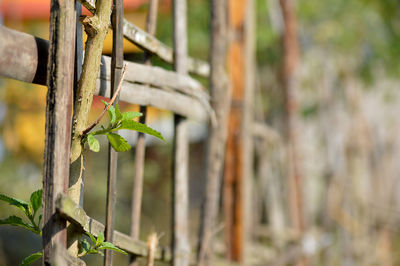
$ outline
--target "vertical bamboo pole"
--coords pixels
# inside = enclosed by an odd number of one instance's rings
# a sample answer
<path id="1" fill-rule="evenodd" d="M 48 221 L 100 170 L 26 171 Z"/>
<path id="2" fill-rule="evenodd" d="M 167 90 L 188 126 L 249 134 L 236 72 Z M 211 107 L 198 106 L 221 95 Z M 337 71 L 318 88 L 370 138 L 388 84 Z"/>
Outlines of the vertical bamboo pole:
<path id="1" fill-rule="evenodd" d="M 47 71 L 47 81 L 48 89 L 46 105 L 46 138 L 44 160 L 43 189 L 43 264 L 50 264 L 51 249 L 57 244 L 66 247 L 66 223 L 56 214 L 55 203 L 58 194 L 67 192 L 69 172 L 71 133 L 72 101 L 72 96 L 74 80 L 75 35 L 75 5 L 74 1 L 51 0 L 50 29 L 50 38 L 49 57 Z"/>
<path id="2" fill-rule="evenodd" d="M 188 190 L 188 153 L 189 145 L 187 127 L 187 119 L 179 115 L 174 115 L 174 139 L 173 144 L 174 150 L 172 171 L 173 175 L 172 202 L 172 239 L 173 265 L 184 266 L 189 265 L 190 255 L 190 248 L 188 232 L 188 211 L 189 207 Z M 173 30 L 174 52 L 174 68 L 177 73 L 183 74 L 187 74 L 187 5 L 186 0 L 173 0 Z"/>
<path id="3" fill-rule="evenodd" d="M 143 184 L 144 167 L 145 163 L 145 134 L 139 132 L 137 142 L 135 156 L 135 174 L 133 182 L 132 195 L 131 227 L 131 236 L 136 239 L 139 239 L 140 229 L 141 208 L 142 204 Z M 155 35 L 156 31 L 157 16 L 158 8 L 158 0 L 150 0 L 149 4 L 149 8 L 147 16 L 146 27 L 146 31 L 151 35 Z M 147 106 L 140 106 L 140 111 L 143 115 L 140 117 L 139 122 L 142 123 L 146 123 Z M 145 65 L 151 65 L 151 53 L 145 53 Z M 131 266 L 137 265 L 136 256 L 131 256 Z"/>
<path id="4" fill-rule="evenodd" d="M 243 185 L 244 196 L 243 200 L 244 212 L 243 210 L 244 228 L 244 248 L 243 252 L 246 252 L 246 245 L 251 239 L 253 231 L 252 229 L 255 221 L 255 217 L 253 205 L 253 194 L 252 190 L 254 177 L 253 167 L 254 163 L 254 146 L 252 129 L 254 122 L 254 111 L 253 107 L 255 103 L 254 97 L 255 89 L 255 74 L 256 70 L 255 53 L 255 12 L 254 0 L 247 0 L 245 12 L 244 36 L 245 76 L 245 84 L 243 112 L 243 121 L 241 131 L 243 142 L 243 171 L 242 175 L 244 180 Z M 246 256 L 244 256 L 244 264 L 246 264 Z"/>
<path id="5" fill-rule="evenodd" d="M 297 34 L 297 23 L 292 0 L 280 0 L 281 7 L 285 24 L 285 29 L 283 37 L 283 71 L 282 76 L 283 88 L 285 92 L 286 123 L 287 131 L 287 136 L 289 159 L 289 180 L 291 196 L 290 195 L 291 213 L 293 225 L 300 234 L 304 228 L 304 224 L 302 208 L 302 191 L 301 176 L 298 159 L 296 128 L 297 104 L 297 99 L 296 95 L 297 87 L 297 69 L 299 57 Z"/>
<path id="6" fill-rule="evenodd" d="M 112 68 L 111 77 L 111 85 L 110 98 L 111 98 L 118 86 L 121 76 L 123 65 L 123 12 L 123 0 L 114 0 L 114 6 L 112 14 L 113 44 L 111 67 Z M 118 154 L 109 143 L 108 152 L 108 169 L 107 188 L 106 211 L 105 240 L 109 242 L 113 242 L 113 238 L 115 215 L 116 192 L 117 172 L 117 166 Z M 105 250 L 104 265 L 111 266 L 113 261 L 112 250 Z M 113 104 L 114 106 L 119 103 L 118 95 Z"/>
<path id="7" fill-rule="evenodd" d="M 282 79 L 282 83 L 285 95 L 286 126 L 287 134 L 286 136 L 288 148 L 288 164 L 289 196 L 289 200 L 292 224 L 299 237 L 302 237 L 304 230 L 303 203 L 302 194 L 302 178 L 299 163 L 297 141 L 297 91 L 298 85 L 297 74 L 297 70 L 299 58 L 299 51 L 297 35 L 297 21 L 292 0 L 280 0 L 281 8 L 284 22 L 283 45 L 283 56 Z M 305 265 L 308 263 L 304 257 L 297 261 L 297 265 Z"/>
<path id="8" fill-rule="evenodd" d="M 228 70 L 230 79 L 232 83 L 232 103 L 229 115 L 229 119 L 224 178 L 224 186 L 223 190 L 224 196 L 224 211 L 226 232 L 227 258 L 239 262 L 243 261 L 244 222 L 243 218 L 244 202 L 244 189 L 243 162 L 244 162 L 242 130 L 245 81 L 245 64 L 246 60 L 244 56 L 245 47 L 244 38 L 244 28 L 247 0 L 230 0 L 228 5 L 230 41 L 228 51 Z"/>
<path id="9" fill-rule="evenodd" d="M 227 0 L 211 0 L 211 37 L 209 61 L 210 63 L 210 86 L 212 106 L 216 113 L 217 125 L 213 126 L 209 123 L 209 131 L 207 157 L 206 184 L 204 205 L 199 236 L 199 243 L 197 257 L 198 265 L 211 265 L 213 252 L 213 236 L 215 228 L 217 224 L 218 208 L 223 165 L 225 152 L 225 147 L 227 132 L 227 116 L 230 108 L 231 94 L 226 70 L 227 40 L 227 27 L 226 14 Z"/>

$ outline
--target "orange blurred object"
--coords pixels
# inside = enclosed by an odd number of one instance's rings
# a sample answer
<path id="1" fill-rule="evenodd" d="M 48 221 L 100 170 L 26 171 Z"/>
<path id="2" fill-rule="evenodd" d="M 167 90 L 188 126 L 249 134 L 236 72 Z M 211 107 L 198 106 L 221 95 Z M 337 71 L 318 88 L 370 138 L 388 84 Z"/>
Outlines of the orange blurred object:
<path id="1" fill-rule="evenodd" d="M 19 20 L 40 19 L 49 18 L 50 10 L 50 0 L 2 0 L 0 3 L 0 11 L 4 18 L 8 20 Z M 124 0 L 124 11 L 134 10 L 138 8 L 142 5 L 148 2 L 147 0 Z"/>

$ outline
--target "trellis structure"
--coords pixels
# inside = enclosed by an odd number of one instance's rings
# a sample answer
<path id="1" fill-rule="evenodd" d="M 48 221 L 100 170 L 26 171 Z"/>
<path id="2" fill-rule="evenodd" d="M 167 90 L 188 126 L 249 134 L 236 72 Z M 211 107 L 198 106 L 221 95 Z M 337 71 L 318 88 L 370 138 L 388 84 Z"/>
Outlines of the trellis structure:
<path id="1" fill-rule="evenodd" d="M 197 105 L 197 113 L 203 115 L 202 119 L 208 120 L 212 110 L 208 108 L 206 94 L 198 83 L 187 76 L 188 63 L 187 62 L 186 5 L 185 1 L 174 1 L 173 7 L 174 19 L 174 49 L 176 51 L 171 59 L 172 50 L 163 45 L 149 34 L 139 30 L 131 24 L 123 19 L 122 1 L 115 1 L 112 18 L 113 36 L 113 50 L 110 68 L 109 60 L 104 59 L 111 72 L 111 83 L 110 94 L 99 89 L 99 94 L 112 95 L 119 81 L 123 64 L 123 53 L 122 42 L 124 33 L 148 52 L 152 52 L 162 56 L 164 60 L 174 63 L 175 72 L 171 72 L 149 66 L 149 59 L 146 67 L 130 64 L 128 66 L 128 73 L 132 73 L 131 78 L 138 77 L 143 80 L 133 80 L 127 77 L 127 81 L 140 82 L 146 85 L 133 84 L 134 90 L 129 90 L 125 85 L 124 92 L 133 92 L 135 98 L 120 94 L 121 99 L 130 102 L 128 98 L 135 100 L 142 106 L 151 105 L 175 112 L 175 120 L 173 178 L 173 192 L 172 251 L 165 250 L 156 254 L 155 258 L 166 261 L 171 261 L 175 265 L 189 265 L 190 252 L 188 228 L 188 142 L 186 118 L 194 115 L 186 114 L 185 110 L 193 110 L 185 99 L 189 99 Z M 133 203 L 132 224 L 131 236 L 113 231 L 114 219 L 117 155 L 109 145 L 109 169 L 107 185 L 107 200 L 106 223 L 105 227 L 85 215 L 83 210 L 79 211 L 81 217 L 75 217 L 76 212 L 72 212 L 68 210 L 78 210 L 78 206 L 66 196 L 58 196 L 51 199 L 51 204 L 57 199 L 57 210 L 62 217 L 95 235 L 105 230 L 106 240 L 131 253 L 132 265 L 134 263 L 136 256 L 147 256 L 146 244 L 138 240 L 144 157 L 144 145 L 143 136 L 139 136 L 139 140 L 136 159 L 136 171 Z M 151 1 L 147 30 L 154 34 L 157 1 Z M 180 104 L 176 100 L 169 108 L 162 103 L 168 103 L 164 97 L 155 96 L 153 91 L 162 92 L 171 99 L 173 96 Z M 51 253 L 55 244 L 44 242 L 45 247 L 50 246 L 47 253 L 45 248 L 45 261 L 52 258 Z M 93 2 L 82 1 L 83 5 L 95 14 L 95 6 Z M 112 252 L 106 252 L 105 265 L 112 265 Z M 150 87 L 155 85 L 160 88 L 168 87 L 175 89 L 173 93 L 154 88 L 152 92 Z M 65 7 L 65 11 L 60 1 L 60 12 L 73 12 L 73 7 Z M 138 75 L 138 71 L 132 71 L 130 67 L 142 68 L 143 75 Z M 63 24 L 61 20 L 51 31 L 57 31 Z M 43 177 L 47 180 L 63 177 L 52 175 Z M 134 89 L 142 91 L 143 98 L 139 101 L 138 93 Z M 54 39 L 60 45 L 67 45 L 59 39 Z M 182 82 L 177 87 L 170 82 Z M 77 62 L 83 56 L 77 53 Z M 69 77 L 73 78 L 72 72 L 69 68 Z M 47 125 L 47 137 L 49 137 L 49 125 Z M 50 63 L 53 56 L 58 57 L 50 53 Z M 68 118 L 62 123 L 70 123 Z M 68 88 L 72 93 L 72 86 Z M 82 43 L 77 43 L 78 48 Z M 50 71 L 47 76 L 52 76 Z M 63 176 L 64 180 L 69 176 Z M 99 79 L 108 78 L 103 76 Z M 148 74 L 159 74 L 154 76 Z M 57 17 L 52 19 L 57 21 Z M 50 47 L 55 44 L 50 43 Z M 193 86 L 188 86 L 189 82 Z M 141 111 L 145 111 L 143 106 Z"/>
<path id="2" fill-rule="evenodd" d="M 157 12 L 157 0 L 150 0 L 146 32 L 140 29 L 123 18 L 122 1 L 115 0 L 112 18 L 113 40 L 113 50 L 112 57 L 102 56 L 102 64 L 96 87 L 95 94 L 108 97 L 112 95 L 120 79 L 123 65 L 128 67 L 119 98 L 126 102 L 141 105 L 141 112 L 146 113 L 146 105 L 174 112 L 174 133 L 172 219 L 172 240 L 171 247 L 158 247 L 154 259 L 178 265 L 189 265 L 194 259 L 190 252 L 188 221 L 188 148 L 187 118 L 210 123 L 206 201 L 203 217 L 198 258 L 199 265 L 207 263 L 208 254 L 207 245 L 211 244 L 212 229 L 216 224 L 216 218 L 218 211 L 218 190 L 224 154 L 224 147 L 227 131 L 227 114 L 230 104 L 230 94 L 228 76 L 226 72 L 226 54 L 229 34 L 226 13 L 228 1 L 212 0 L 210 64 L 190 57 L 187 53 L 186 0 L 173 0 L 174 47 L 170 48 L 154 37 Z M 0 33 L 4 41 L 3 52 L 16 47 L 18 42 L 24 43 L 25 49 L 18 51 L 29 58 L 28 62 L 13 61 L 12 65 L 0 66 L 1 74 L 16 79 L 48 86 L 46 117 L 46 139 L 43 184 L 44 198 L 43 233 L 44 263 L 58 265 L 81 265 L 82 261 L 72 256 L 66 250 L 67 246 L 67 221 L 80 233 L 86 231 L 96 236 L 105 231 L 106 239 L 131 255 L 131 264 L 135 264 L 136 257 L 147 257 L 148 252 L 146 243 L 138 239 L 139 230 L 145 147 L 143 134 L 139 135 L 136 149 L 135 174 L 132 203 L 132 222 L 130 235 L 114 230 L 114 215 L 117 154 L 109 147 L 109 168 L 107 190 L 107 208 L 105 225 L 89 217 L 82 208 L 82 202 L 74 202 L 67 194 L 70 163 L 71 128 L 73 104 L 73 92 L 81 71 L 83 53 L 82 42 L 82 28 L 77 19 L 81 13 L 81 4 L 94 14 L 97 9 L 93 0 L 81 0 L 76 5 L 73 1 L 51 0 L 50 42 L 1 27 Z M 146 54 L 146 63 L 142 64 L 124 61 L 122 43 L 124 37 L 144 50 Z M 174 65 L 174 72 L 151 66 L 150 59 L 152 55 Z M 210 83 L 212 100 L 199 82 L 189 76 L 189 72 L 205 77 L 210 77 Z M 106 252 L 105 265 L 112 265 L 112 253 Z M 145 122 L 145 115 L 140 120 Z M 47 71 L 43 70 L 47 64 Z"/>

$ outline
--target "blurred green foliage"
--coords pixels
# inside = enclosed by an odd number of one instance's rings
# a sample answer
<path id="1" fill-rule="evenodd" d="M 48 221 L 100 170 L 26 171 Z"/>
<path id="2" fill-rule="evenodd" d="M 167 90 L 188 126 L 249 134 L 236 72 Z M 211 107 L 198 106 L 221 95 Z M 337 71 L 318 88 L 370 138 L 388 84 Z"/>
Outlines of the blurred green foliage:
<path id="1" fill-rule="evenodd" d="M 355 61 L 360 77 L 367 81 L 373 81 L 374 71 L 378 68 L 382 68 L 387 73 L 391 75 L 399 75 L 400 37 L 400 19 L 399 15 L 400 7 L 400 2 L 393 0 L 355 0 L 351 1 L 341 0 L 327 0 L 323 1 L 313 0 L 298 2 L 298 10 L 300 26 L 300 35 L 303 50 L 312 49 L 316 46 L 321 46 L 329 51 L 347 56 Z"/>

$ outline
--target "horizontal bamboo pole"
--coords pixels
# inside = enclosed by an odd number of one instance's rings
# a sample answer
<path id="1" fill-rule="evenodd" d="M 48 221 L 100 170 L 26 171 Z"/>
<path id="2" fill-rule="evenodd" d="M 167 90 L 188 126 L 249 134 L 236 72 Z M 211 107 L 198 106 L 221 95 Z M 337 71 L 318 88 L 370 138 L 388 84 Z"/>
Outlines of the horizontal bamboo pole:
<path id="1" fill-rule="evenodd" d="M 28 34 L 9 29 L 3 26 L 0 26 L 0 75 L 14 79 L 36 84 L 46 85 L 47 68 L 49 41 L 41 39 Z"/>
<path id="2" fill-rule="evenodd" d="M 99 233 L 103 233 L 105 228 L 103 224 L 93 219 L 87 215 L 83 208 L 73 202 L 72 199 L 67 196 L 60 194 L 57 199 L 56 206 L 57 210 L 61 216 L 85 231 L 90 233 L 97 237 Z M 113 244 L 131 254 L 138 256 L 146 257 L 148 254 L 147 243 L 142 241 L 133 239 L 129 236 L 118 231 L 114 231 L 114 239 Z M 167 262 L 171 262 L 171 253 L 168 247 L 158 247 L 155 253 L 155 260 Z"/>
<path id="3" fill-rule="evenodd" d="M 208 114 L 202 103 L 201 103 L 196 99 L 179 93 L 167 91 L 145 85 L 138 84 L 127 82 L 123 82 L 120 94 L 120 100 L 133 104 L 152 106 L 160 109 L 167 110 L 180 115 L 191 118 L 197 121 L 203 122 L 204 121 L 208 121 Z M 98 79 L 96 86 L 95 94 L 108 97 L 110 88 L 109 84 L 105 84 L 102 79 Z"/>
<path id="4" fill-rule="evenodd" d="M 135 104 L 148 105 L 161 109 L 168 110 L 180 115 L 191 118 L 198 121 L 208 121 L 209 117 L 213 115 L 209 102 L 209 97 L 202 87 L 200 83 L 186 75 L 179 74 L 156 67 L 142 65 L 125 61 L 127 65 L 127 72 L 125 80 L 122 87 L 120 99 L 123 101 Z M 6 61 L 0 60 L 0 75 L 27 82 L 45 85 L 48 48 L 48 41 L 23 33 L 0 26 L 0 58 L 7 58 L 10 53 L 13 55 Z M 102 56 L 102 67 L 97 81 L 95 94 L 104 96 L 109 95 L 109 85 L 107 81 L 111 79 L 111 59 L 106 56 Z M 23 43 L 24 45 L 13 46 L 16 43 Z M 29 56 L 27 55 L 41 55 L 39 56 Z M 46 62 L 42 62 L 44 57 Z"/>
<path id="5" fill-rule="evenodd" d="M 179 74 L 175 72 L 166 70 L 162 68 L 125 61 L 124 64 L 127 64 L 127 72 L 124 80 L 137 83 L 146 84 L 156 87 L 172 89 L 187 95 L 195 97 L 204 101 L 209 101 L 209 96 L 200 83 L 194 79 L 186 75 Z M 107 56 L 103 56 L 102 58 L 105 69 L 101 71 L 101 78 L 109 79 L 111 70 L 111 58 Z"/>
<path id="6" fill-rule="evenodd" d="M 124 37 L 146 51 L 156 55 L 166 62 L 172 64 L 173 62 L 173 49 L 164 44 L 147 32 L 142 30 L 133 24 L 124 19 L 123 22 L 123 27 Z M 210 68 L 208 63 L 204 61 L 197 59 L 192 58 L 188 58 L 188 71 L 201 76 L 208 77 L 210 72 Z M 95 1 L 91 0 L 79 0 L 83 6 L 85 6 L 90 12 L 94 13 L 95 9 Z"/>

